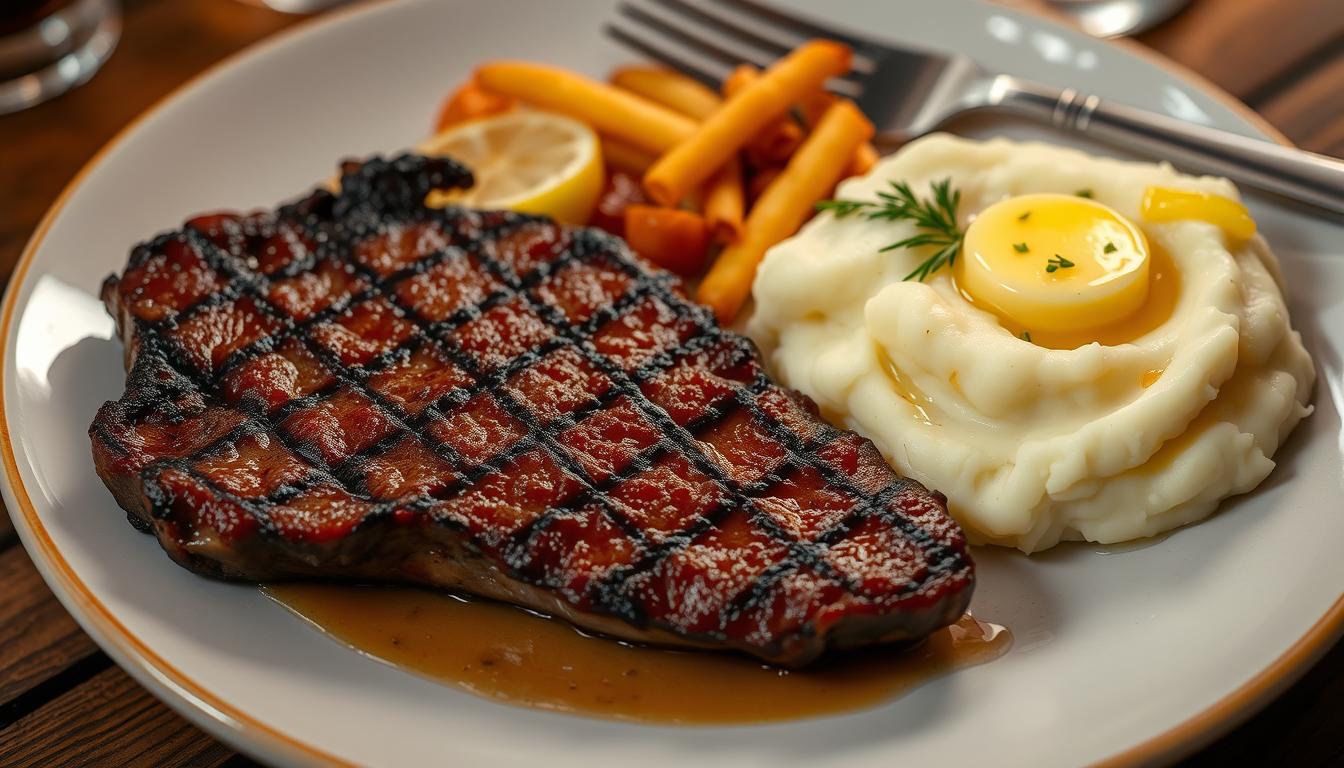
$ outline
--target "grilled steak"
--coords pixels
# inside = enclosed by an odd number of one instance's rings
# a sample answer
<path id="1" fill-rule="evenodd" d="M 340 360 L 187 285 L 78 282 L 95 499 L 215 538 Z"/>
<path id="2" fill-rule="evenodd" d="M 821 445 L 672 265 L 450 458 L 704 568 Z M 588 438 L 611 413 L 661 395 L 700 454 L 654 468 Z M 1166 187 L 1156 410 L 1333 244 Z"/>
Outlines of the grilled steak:
<path id="1" fill-rule="evenodd" d="M 127 392 L 100 409 L 90 430 L 97 470 L 135 526 L 154 533 L 173 560 L 205 576 L 254 581 L 308 578 L 428 584 L 518 603 L 624 639 L 737 649 L 786 666 L 807 664 L 827 649 L 916 639 L 959 618 L 970 598 L 974 573 L 961 532 L 945 511 L 944 498 L 892 473 L 869 441 L 823 423 L 810 400 L 771 383 L 750 340 L 718 328 L 709 312 L 685 299 L 675 278 L 641 263 L 616 237 L 520 214 L 425 207 L 427 191 L 471 185 L 470 172 L 451 160 L 408 156 L 344 165 L 340 194 L 320 191 L 271 213 L 205 215 L 134 249 L 124 275 L 107 279 L 102 293 L 126 344 Z"/>

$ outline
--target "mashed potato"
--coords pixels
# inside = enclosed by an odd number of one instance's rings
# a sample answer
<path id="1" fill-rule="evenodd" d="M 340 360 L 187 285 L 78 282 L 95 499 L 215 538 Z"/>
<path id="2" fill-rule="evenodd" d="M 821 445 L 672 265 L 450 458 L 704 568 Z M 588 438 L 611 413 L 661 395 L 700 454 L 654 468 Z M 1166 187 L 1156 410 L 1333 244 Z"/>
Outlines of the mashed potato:
<path id="1" fill-rule="evenodd" d="M 903 279 L 926 254 L 878 249 L 915 232 L 910 223 L 821 215 L 768 253 L 754 285 L 756 309 L 748 330 L 763 346 L 782 380 L 814 398 L 826 414 L 874 440 L 893 467 L 948 495 L 950 509 L 973 539 L 1037 551 L 1071 538 L 1110 543 L 1151 536 L 1208 516 L 1223 498 L 1252 490 L 1271 472 L 1275 450 L 1309 409 L 1314 366 L 1288 319 L 1275 258 L 1261 237 L 1231 243 L 1220 229 L 1202 221 L 1145 222 L 1139 209 L 1145 189 L 1154 185 L 1237 196 L 1228 180 L 1184 176 L 1165 165 L 1118 162 L 1052 146 L 996 140 L 984 144 L 937 134 L 911 144 L 866 176 L 841 185 L 837 197 L 870 200 L 892 180 L 905 180 L 923 197 L 931 182 L 949 177 L 962 194 L 961 221 L 1000 199 L 1031 193 L 1073 193 L 1082 189 L 1139 225 L 1155 253 L 1165 253 L 1180 285 L 1156 322 L 1134 326 L 1132 338 L 1054 349 L 1025 340 L 963 297 L 946 268 L 924 283 Z"/>

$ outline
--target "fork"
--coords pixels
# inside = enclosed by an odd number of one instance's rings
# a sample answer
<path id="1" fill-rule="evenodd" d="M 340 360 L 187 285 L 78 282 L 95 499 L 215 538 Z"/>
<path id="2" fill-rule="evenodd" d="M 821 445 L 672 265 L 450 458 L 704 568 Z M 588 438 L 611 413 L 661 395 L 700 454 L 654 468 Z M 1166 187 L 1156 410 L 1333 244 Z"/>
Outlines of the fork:
<path id="1" fill-rule="evenodd" d="M 1105 101 L 1072 88 L 1059 88 L 985 70 L 965 55 L 920 50 L 841 33 L 771 7 L 760 0 L 622 0 L 604 30 L 619 43 L 716 88 L 733 67 L 743 62 L 764 67 L 810 38 L 823 37 L 848 43 L 855 51 L 852 73 L 827 84 L 831 91 L 853 99 L 878 127 L 878 142 L 888 146 L 902 143 L 937 129 L 954 118 L 968 113 L 995 111 L 1021 115 L 1168 161 L 1188 171 L 1224 176 L 1251 187 L 1344 215 L 1344 163 L 1325 156 Z"/>

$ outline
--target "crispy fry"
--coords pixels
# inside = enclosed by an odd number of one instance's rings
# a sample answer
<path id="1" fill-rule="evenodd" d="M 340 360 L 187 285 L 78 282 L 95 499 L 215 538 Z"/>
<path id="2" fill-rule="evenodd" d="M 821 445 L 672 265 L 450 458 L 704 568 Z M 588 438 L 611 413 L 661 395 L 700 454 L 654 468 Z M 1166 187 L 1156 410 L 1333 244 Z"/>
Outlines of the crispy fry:
<path id="1" fill-rule="evenodd" d="M 793 122 L 778 121 L 767 127 L 745 147 L 746 156 L 755 168 L 785 164 L 802 143 L 804 134 L 800 126 Z"/>
<path id="2" fill-rule="evenodd" d="M 745 87 L 759 78 L 760 70 L 754 65 L 744 63 L 739 65 L 722 81 L 721 90 L 726 97 L 730 97 L 742 91 Z"/>
<path id="3" fill-rule="evenodd" d="M 692 211 L 703 215 L 704 209 L 704 200 L 708 191 L 706 187 L 699 187 L 690 191 L 682 200 L 677 207 L 680 209 Z"/>
<path id="4" fill-rule="evenodd" d="M 865 174 L 877 163 L 880 157 L 875 147 L 870 143 L 864 143 L 856 151 L 845 173 L 846 177 Z"/>
<path id="5" fill-rule="evenodd" d="M 839 180 L 857 148 L 873 136 L 873 126 L 853 104 L 845 100 L 837 100 L 824 116 L 782 173 L 754 205 L 746 221 L 741 242 L 724 249 L 699 286 L 698 300 L 712 307 L 721 323 L 731 322 L 749 295 L 755 272 L 766 250 L 795 232 L 811 213 L 816 202 L 827 194 Z"/>
<path id="6" fill-rule="evenodd" d="M 745 148 L 748 160 L 754 168 L 784 164 L 802 142 L 803 132 L 791 113 L 787 112 L 769 123 L 749 141 Z M 724 95 L 730 98 L 759 78 L 759 70 L 751 64 L 741 64 L 724 81 L 722 87 Z"/>
<path id="7" fill-rule="evenodd" d="M 779 175 L 783 171 L 783 166 L 770 166 L 755 170 L 747 189 L 749 201 L 753 204 Z"/>
<path id="8" fill-rule="evenodd" d="M 447 128 L 468 121 L 506 112 L 516 106 L 516 100 L 490 92 L 481 86 L 473 76 L 462 84 L 445 99 L 436 120 L 435 133 L 441 132 Z"/>
<path id="9" fill-rule="evenodd" d="M 806 129 L 810 130 L 816 126 L 826 111 L 834 102 L 836 97 L 828 91 L 819 89 L 803 97 L 796 106 L 803 121 Z"/>
<path id="10" fill-rule="evenodd" d="M 804 99 L 798 106 L 799 112 L 807 126 L 815 126 L 824 113 L 835 101 L 836 97 L 828 92 L 820 91 Z M 872 143 L 866 143 L 857 150 L 853 159 L 845 174 L 846 178 L 867 173 L 881 157 Z"/>
<path id="11" fill-rule="evenodd" d="M 652 67 L 629 66 L 620 68 L 612 73 L 610 80 L 616 86 L 658 103 L 697 120 L 703 120 L 720 107 L 722 100 L 717 93 L 699 82 L 674 71 Z"/>
<path id="12" fill-rule="evenodd" d="M 656 264 L 684 276 L 693 276 L 703 268 L 708 244 L 708 229 L 705 219 L 694 212 L 643 205 L 629 205 L 625 212 L 625 236 L 632 250 Z"/>
<path id="13" fill-rule="evenodd" d="M 655 155 L 620 139 L 603 135 L 601 139 L 601 146 L 605 164 L 610 168 L 614 168 L 642 175 L 658 159 Z"/>
<path id="14" fill-rule="evenodd" d="M 778 62 L 709 117 L 687 138 L 662 156 L 644 177 L 645 187 L 655 201 L 665 205 L 674 205 L 692 189 L 701 185 L 734 154 L 774 119 L 783 114 L 804 94 L 819 88 L 828 78 L 848 71 L 853 55 L 848 47 L 831 41 L 812 41 L 801 46 Z M 483 80 L 492 89 L 496 86 Z"/>
<path id="15" fill-rule="evenodd" d="M 741 161 L 734 156 L 711 180 L 704 198 L 704 214 L 715 241 L 722 243 L 733 243 L 740 239 L 743 223 L 745 204 Z"/>
<path id="16" fill-rule="evenodd" d="M 695 121 L 661 105 L 631 93 L 559 68 L 519 61 L 501 61 L 485 64 L 477 70 L 476 77 L 481 85 L 494 93 L 515 98 L 543 109 L 568 115 L 592 126 L 601 133 L 617 138 L 649 152 L 662 153 L 689 137 L 697 130 Z"/>

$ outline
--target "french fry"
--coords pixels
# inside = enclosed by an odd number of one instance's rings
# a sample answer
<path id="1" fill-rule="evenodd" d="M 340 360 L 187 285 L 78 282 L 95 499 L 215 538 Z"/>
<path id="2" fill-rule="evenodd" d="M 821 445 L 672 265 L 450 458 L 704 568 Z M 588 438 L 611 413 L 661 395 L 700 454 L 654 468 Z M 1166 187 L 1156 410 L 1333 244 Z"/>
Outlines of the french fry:
<path id="1" fill-rule="evenodd" d="M 819 90 L 803 97 L 796 106 L 804 123 L 804 127 L 810 130 L 816 126 L 826 111 L 834 102 L 836 97 L 828 91 Z"/>
<path id="2" fill-rule="evenodd" d="M 629 66 L 615 70 L 610 77 L 612 84 L 698 120 L 703 120 L 720 107 L 722 100 L 717 93 L 699 82 L 671 70 L 651 67 Z"/>
<path id="3" fill-rule="evenodd" d="M 647 171 L 657 159 L 656 155 L 618 139 L 607 136 L 601 136 L 601 145 L 604 161 L 607 167 L 618 169 L 641 175 Z"/>
<path id="4" fill-rule="evenodd" d="M 721 243 L 733 243 L 739 240 L 742 232 L 745 204 L 743 178 L 741 163 L 737 157 L 732 157 L 716 174 L 711 180 L 704 198 L 704 214 L 714 240 Z"/>
<path id="5" fill-rule="evenodd" d="M 691 190 L 701 185 L 764 127 L 787 110 L 803 95 L 819 88 L 831 77 L 849 71 L 853 52 L 843 44 L 820 40 L 806 43 L 772 66 L 757 79 L 711 115 L 685 138 L 664 154 L 644 178 L 645 187 L 654 201 L 664 205 L 675 205 Z M 498 90 L 492 82 L 482 78 L 483 85 Z"/>
<path id="6" fill-rule="evenodd" d="M 757 169 L 753 174 L 747 189 L 749 201 L 753 204 L 779 175 L 783 171 L 783 166 L 770 166 L 763 168 Z"/>
<path id="7" fill-rule="evenodd" d="M 785 169 L 755 203 L 746 221 L 741 241 L 724 249 L 699 286 L 697 300 L 711 307 L 722 324 L 731 322 L 747 299 L 756 270 L 766 250 L 795 232 L 812 212 L 815 203 L 830 192 L 852 160 L 855 150 L 873 136 L 873 126 L 853 104 L 846 100 L 838 100 L 828 110 Z"/>
<path id="8" fill-rule="evenodd" d="M 517 104 L 514 99 L 496 94 L 485 89 L 473 77 L 465 82 L 449 95 L 442 106 L 436 120 L 435 133 L 441 132 L 447 128 L 468 121 L 503 113 L 513 108 Z"/>
<path id="9" fill-rule="evenodd" d="M 802 100 L 798 106 L 799 111 L 807 126 L 815 126 L 825 112 L 836 99 L 834 95 L 824 91 L 820 91 Z M 881 157 L 872 143 L 865 143 L 856 151 L 855 156 L 845 174 L 846 178 L 867 173 Z"/>
<path id="10" fill-rule="evenodd" d="M 754 65 L 744 63 L 739 65 L 722 81 L 721 90 L 724 95 L 730 98 L 734 95 L 741 92 L 745 87 L 759 78 L 760 70 Z"/>
<path id="11" fill-rule="evenodd" d="M 745 148 L 748 159 L 753 167 L 761 167 L 784 164 L 802 142 L 803 131 L 790 113 L 786 112 L 773 120 L 749 141 Z M 751 64 L 741 64 L 723 82 L 722 89 L 725 97 L 731 98 L 759 78 L 759 70 Z"/>
<path id="12" fill-rule="evenodd" d="M 745 147 L 746 156 L 754 167 L 764 167 L 784 164 L 799 147 L 804 137 L 803 130 L 794 122 L 778 122 L 769 126 Z"/>
<path id="13" fill-rule="evenodd" d="M 626 208 L 624 226 L 626 240 L 635 252 L 656 264 L 684 276 L 691 276 L 703 269 L 708 245 L 708 227 L 704 218 L 691 211 L 643 205 L 631 205 Z"/>
<path id="14" fill-rule="evenodd" d="M 856 151 L 845 173 L 846 177 L 866 174 L 879 160 L 880 156 L 875 147 L 870 143 L 864 143 Z"/>
<path id="15" fill-rule="evenodd" d="M 617 138 L 648 152 L 663 153 L 695 134 L 697 125 L 695 121 L 661 105 L 623 90 L 559 68 L 520 61 L 500 61 L 486 64 L 477 69 L 476 77 L 481 86 L 497 94 L 514 98 L 543 109 L 564 114 L 590 125 L 601 133 Z"/>

